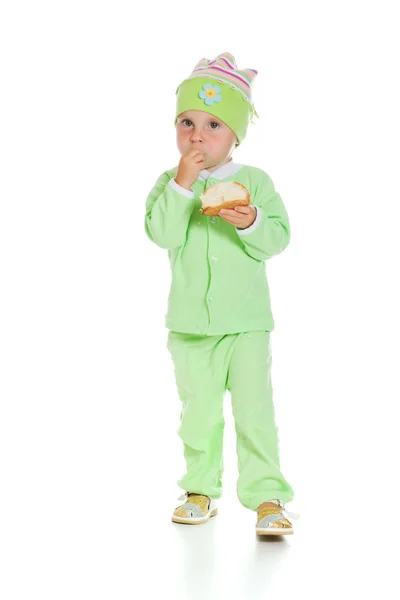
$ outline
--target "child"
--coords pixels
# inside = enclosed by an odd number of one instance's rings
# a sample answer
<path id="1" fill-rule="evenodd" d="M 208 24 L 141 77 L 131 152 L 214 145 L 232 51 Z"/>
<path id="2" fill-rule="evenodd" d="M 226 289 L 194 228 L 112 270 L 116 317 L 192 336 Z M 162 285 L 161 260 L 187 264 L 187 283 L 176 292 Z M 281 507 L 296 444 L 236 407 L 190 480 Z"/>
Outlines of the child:
<path id="1" fill-rule="evenodd" d="M 258 72 L 251 69 L 238 70 L 233 56 L 226 51 L 210 61 L 204 58 L 198 62 L 193 72 L 178 87 L 175 125 L 180 159 L 178 166 L 164 172 L 157 181 L 146 201 L 145 229 L 149 239 L 168 252 L 172 275 L 166 319 L 168 334 L 168 349 L 174 362 L 177 387 L 182 406 L 178 433 L 183 442 L 187 471 L 177 484 L 186 492 L 182 498 L 185 502 L 173 511 L 172 520 L 178 523 L 200 524 L 217 514 L 216 500 L 222 496 L 223 448 L 223 401 L 226 390 L 230 391 L 237 438 L 238 471 L 237 492 L 239 500 L 244 507 L 257 512 L 256 534 L 284 534 L 294 532 L 285 512 L 285 503 L 293 500 L 293 490 L 280 471 L 278 440 L 272 394 L 270 333 L 274 327 L 264 261 L 282 252 L 289 244 L 290 230 L 287 212 L 268 174 L 261 169 L 233 162 L 231 153 L 244 139 L 249 121 L 255 113 L 250 87 Z M 250 193 L 251 205 L 219 212 L 219 218 L 202 215 L 200 193 L 219 181 L 236 181 L 244 185 Z"/>

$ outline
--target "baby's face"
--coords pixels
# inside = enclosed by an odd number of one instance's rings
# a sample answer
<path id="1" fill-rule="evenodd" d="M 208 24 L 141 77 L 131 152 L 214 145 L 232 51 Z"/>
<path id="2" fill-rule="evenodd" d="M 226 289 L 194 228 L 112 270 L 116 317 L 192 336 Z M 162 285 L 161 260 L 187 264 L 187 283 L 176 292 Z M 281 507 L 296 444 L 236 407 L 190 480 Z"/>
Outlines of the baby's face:
<path id="1" fill-rule="evenodd" d="M 229 157 L 233 150 L 237 141 L 235 133 L 220 119 L 206 112 L 195 110 L 188 110 L 179 115 L 176 122 L 177 144 L 179 151 L 183 156 L 190 148 L 197 148 L 203 150 L 206 155 L 206 162 L 203 168 L 206 169 L 219 164 Z"/>

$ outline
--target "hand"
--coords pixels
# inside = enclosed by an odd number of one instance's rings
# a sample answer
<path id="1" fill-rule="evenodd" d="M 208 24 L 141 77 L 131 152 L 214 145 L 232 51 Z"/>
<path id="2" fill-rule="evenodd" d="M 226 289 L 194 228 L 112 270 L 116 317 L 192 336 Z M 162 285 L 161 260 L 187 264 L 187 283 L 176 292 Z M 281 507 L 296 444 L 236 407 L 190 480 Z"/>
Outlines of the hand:
<path id="1" fill-rule="evenodd" d="M 223 209 L 219 212 L 219 216 L 236 227 L 240 229 L 244 229 L 251 226 L 255 220 L 257 215 L 256 208 L 252 205 L 247 206 L 237 206 L 232 209 Z"/>
<path id="2" fill-rule="evenodd" d="M 191 148 L 189 151 L 182 155 L 178 167 L 177 173 L 175 177 L 175 182 L 179 185 L 187 189 L 190 189 L 191 185 L 197 180 L 199 172 L 203 169 L 206 159 L 206 155 L 201 149 Z"/>

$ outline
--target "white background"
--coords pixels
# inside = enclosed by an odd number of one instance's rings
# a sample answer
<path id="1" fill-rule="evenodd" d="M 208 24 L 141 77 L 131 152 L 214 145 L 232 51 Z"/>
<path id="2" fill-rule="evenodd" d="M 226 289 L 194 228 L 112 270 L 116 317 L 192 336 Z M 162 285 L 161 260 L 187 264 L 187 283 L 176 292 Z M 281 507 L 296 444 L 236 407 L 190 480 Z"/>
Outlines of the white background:
<path id="1" fill-rule="evenodd" d="M 396 2 L 361 2 L 173 3 L 69 2 L 2 2 L 0 15 L 1 149 L 0 280 L 1 407 L 0 422 L 0 595 L 3 600 L 53 599 L 210 598 L 295 598 L 397 597 L 399 588 L 394 570 L 398 531 L 399 469 L 398 465 L 399 361 L 399 44 Z M 176 483 L 184 468 L 181 443 L 177 435 L 180 408 L 164 323 L 170 280 L 167 252 L 148 241 L 144 229 L 145 199 L 160 174 L 179 163 L 174 127 L 175 89 L 202 57 L 213 58 L 224 50 L 234 54 L 239 68 L 258 69 L 253 98 L 259 116 L 233 160 L 263 168 L 271 177 L 289 212 L 293 237 L 288 249 L 267 264 L 275 326 L 272 336 L 274 397 L 280 437 L 282 470 L 296 493 L 288 509 L 301 514 L 293 536 L 270 541 L 258 540 L 254 534 L 255 514 L 240 505 L 235 490 L 237 471 L 230 394 L 226 394 L 225 487 L 218 516 L 202 527 L 177 526 L 169 520 L 181 492 Z"/>

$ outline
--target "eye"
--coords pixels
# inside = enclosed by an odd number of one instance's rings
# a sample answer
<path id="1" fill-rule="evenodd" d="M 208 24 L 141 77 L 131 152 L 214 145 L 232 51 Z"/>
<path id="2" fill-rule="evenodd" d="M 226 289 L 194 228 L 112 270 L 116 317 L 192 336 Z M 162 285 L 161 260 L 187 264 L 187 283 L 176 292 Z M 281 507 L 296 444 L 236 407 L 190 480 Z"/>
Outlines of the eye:
<path id="1" fill-rule="evenodd" d="M 188 122 L 189 123 L 190 123 L 192 122 L 188 119 L 183 119 L 182 122 L 184 124 Z"/>
<path id="2" fill-rule="evenodd" d="M 216 127 L 212 127 L 212 129 L 216 129 L 220 127 L 220 124 L 216 122 L 211 122 L 210 125 L 216 125 Z"/>

